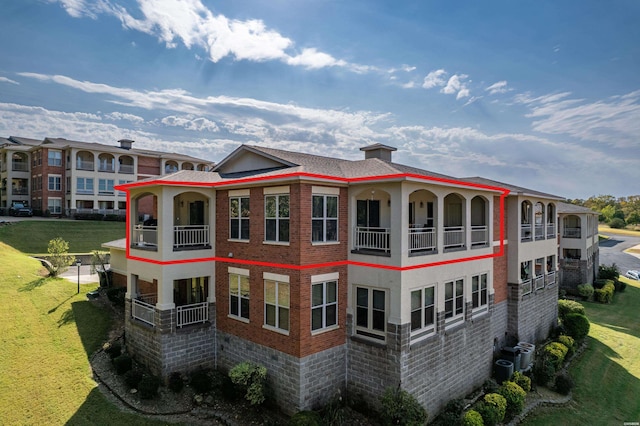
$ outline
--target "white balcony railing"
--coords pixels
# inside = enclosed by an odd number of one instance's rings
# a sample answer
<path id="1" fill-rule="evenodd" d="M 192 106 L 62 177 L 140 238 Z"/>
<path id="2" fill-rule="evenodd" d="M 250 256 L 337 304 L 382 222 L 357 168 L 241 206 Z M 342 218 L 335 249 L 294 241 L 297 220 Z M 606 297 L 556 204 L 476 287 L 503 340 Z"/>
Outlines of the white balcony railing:
<path id="1" fill-rule="evenodd" d="M 521 285 L 522 291 L 522 295 L 526 295 L 531 293 L 532 291 L 532 281 L 533 280 L 530 279 L 522 281 Z"/>
<path id="2" fill-rule="evenodd" d="M 458 247 L 463 247 L 465 243 L 465 226 L 457 226 L 453 227 L 444 227 L 444 249 Z"/>
<path id="3" fill-rule="evenodd" d="M 390 228 L 364 227 L 356 227 L 354 231 L 354 248 L 357 250 L 361 249 L 374 250 L 381 250 L 385 252 L 389 252 L 390 248 L 389 246 Z"/>
<path id="4" fill-rule="evenodd" d="M 184 225 L 182 226 L 174 226 L 174 248 L 190 247 L 197 246 L 207 246 L 210 244 L 209 231 L 209 225 Z"/>
<path id="5" fill-rule="evenodd" d="M 545 284 L 545 276 L 543 275 L 541 275 L 534 278 L 534 284 L 535 290 L 538 290 L 544 288 Z"/>
<path id="6" fill-rule="evenodd" d="M 555 284 L 556 278 L 556 272 L 554 271 L 548 272 L 545 278 L 545 284 L 548 286 Z"/>
<path id="7" fill-rule="evenodd" d="M 94 169 L 94 162 L 92 161 L 83 161 L 79 158 L 76 163 L 76 169 L 78 170 L 93 171 Z"/>
<path id="8" fill-rule="evenodd" d="M 479 246 L 488 245 L 489 241 L 488 228 L 487 226 L 471 226 L 471 246 Z"/>
<path id="9" fill-rule="evenodd" d="M 120 164 L 119 167 L 119 173 L 124 174 L 133 174 L 134 172 L 134 166 L 132 165 L 124 164 Z"/>
<path id="10" fill-rule="evenodd" d="M 154 317 L 155 309 L 153 304 L 146 302 L 142 300 L 134 299 L 132 302 L 132 317 L 139 320 L 151 325 L 154 325 Z"/>
<path id="11" fill-rule="evenodd" d="M 531 224 L 521 224 L 521 241 L 531 241 L 532 239 L 532 233 Z"/>
<path id="12" fill-rule="evenodd" d="M 133 231 L 133 246 L 142 247 L 157 247 L 157 226 L 152 226 L 136 225 Z"/>
<path id="13" fill-rule="evenodd" d="M 556 236 L 555 224 L 551 223 L 550 223 L 548 224 L 547 225 L 547 238 L 552 238 Z"/>
<path id="14" fill-rule="evenodd" d="M 186 325 L 201 323 L 208 321 L 208 302 L 204 302 L 200 303 L 192 304 L 189 305 L 177 306 L 176 310 L 177 318 L 177 326 L 182 327 Z"/>
<path id="15" fill-rule="evenodd" d="M 409 251 L 412 252 L 430 250 L 435 250 L 437 245 L 436 240 L 437 240 L 435 230 L 435 228 L 410 228 L 408 233 L 409 241 Z"/>
<path id="16" fill-rule="evenodd" d="M 568 238 L 581 238 L 581 228 L 579 227 L 565 227 L 564 230 L 563 237 Z"/>
<path id="17" fill-rule="evenodd" d="M 535 239 L 538 240 L 545 239 L 545 226 L 542 224 L 536 224 L 534 230 L 535 228 Z"/>
<path id="18" fill-rule="evenodd" d="M 29 171 L 29 163 L 25 162 L 14 161 L 13 163 L 12 161 L 12 170 L 15 171 Z"/>

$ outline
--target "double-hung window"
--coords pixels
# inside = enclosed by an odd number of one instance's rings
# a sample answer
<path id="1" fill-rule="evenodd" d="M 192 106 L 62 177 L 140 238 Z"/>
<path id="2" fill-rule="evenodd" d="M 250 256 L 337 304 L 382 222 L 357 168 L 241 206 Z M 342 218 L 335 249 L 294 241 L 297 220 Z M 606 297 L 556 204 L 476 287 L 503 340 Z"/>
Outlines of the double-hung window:
<path id="1" fill-rule="evenodd" d="M 250 225 L 249 218 L 249 197 L 229 197 L 230 236 L 230 239 L 234 239 L 249 240 L 249 229 Z"/>
<path id="2" fill-rule="evenodd" d="M 411 292 L 411 328 L 412 338 L 421 337 L 435 330 L 435 317 L 436 313 L 435 302 L 435 285 L 421 289 L 415 290 Z"/>
<path id="3" fill-rule="evenodd" d="M 229 315 L 242 319 L 249 320 L 250 302 L 250 284 L 248 275 L 235 273 L 229 273 Z"/>
<path id="4" fill-rule="evenodd" d="M 265 195 L 265 240 L 275 242 L 289 242 L 289 195 Z"/>
<path id="5" fill-rule="evenodd" d="M 61 208 L 62 204 L 62 200 L 59 198 L 48 198 L 47 208 L 51 214 L 61 214 L 62 212 Z"/>
<path id="6" fill-rule="evenodd" d="M 87 194 L 93 194 L 94 192 L 94 182 L 93 178 L 88 178 L 78 177 L 77 180 L 77 191 L 78 193 Z"/>
<path id="7" fill-rule="evenodd" d="M 386 303 L 386 291 L 364 287 L 356 287 L 356 334 L 381 341 L 385 341 L 386 337 L 386 316 L 387 312 Z"/>
<path id="8" fill-rule="evenodd" d="M 337 310 L 338 300 L 337 298 L 338 280 L 331 280 L 312 284 L 311 328 L 314 331 L 332 327 L 337 325 Z"/>
<path id="9" fill-rule="evenodd" d="M 461 318 L 464 312 L 464 279 L 456 279 L 458 280 L 450 281 L 445 283 L 445 319 L 457 318 Z"/>
<path id="10" fill-rule="evenodd" d="M 338 240 L 338 197 L 334 195 L 313 195 L 312 200 L 312 242 L 333 242 Z"/>
<path id="11" fill-rule="evenodd" d="M 99 179 L 99 193 L 112 194 L 114 193 L 114 180 L 112 179 Z"/>
<path id="12" fill-rule="evenodd" d="M 48 178 L 48 190 L 51 191 L 61 191 L 61 176 L 57 175 L 49 175 Z"/>
<path id="13" fill-rule="evenodd" d="M 62 164 L 62 152 L 60 151 L 52 150 L 48 150 L 48 165 L 51 166 L 61 166 Z"/>
<path id="14" fill-rule="evenodd" d="M 265 279 L 264 283 L 265 289 L 265 326 L 272 328 L 288 333 L 290 325 L 289 323 L 290 305 L 290 284 L 281 280 Z"/>
<path id="15" fill-rule="evenodd" d="M 488 303 L 488 276 L 487 272 L 482 274 L 472 276 L 472 308 L 475 310 L 486 310 Z"/>

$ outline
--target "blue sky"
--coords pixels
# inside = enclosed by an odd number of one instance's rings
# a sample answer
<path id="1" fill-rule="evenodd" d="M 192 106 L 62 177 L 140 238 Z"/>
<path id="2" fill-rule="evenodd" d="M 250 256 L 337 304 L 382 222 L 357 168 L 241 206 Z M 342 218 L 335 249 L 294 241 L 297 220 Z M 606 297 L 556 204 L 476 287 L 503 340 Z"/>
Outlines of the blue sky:
<path id="1" fill-rule="evenodd" d="M 272 0 L 268 1 L 148 0 L 8 0 L 0 6 L 0 26 L 3 32 L 0 55 L 0 136 L 57 137 L 115 145 L 122 137 L 135 140 L 135 147 L 177 152 L 219 161 L 242 142 L 350 159 L 361 159 L 359 147 L 378 142 L 397 147 L 394 161 L 457 177 L 481 176 L 577 199 L 599 194 L 620 196 L 640 194 L 640 7 L 639 1 L 480 1 Z"/>

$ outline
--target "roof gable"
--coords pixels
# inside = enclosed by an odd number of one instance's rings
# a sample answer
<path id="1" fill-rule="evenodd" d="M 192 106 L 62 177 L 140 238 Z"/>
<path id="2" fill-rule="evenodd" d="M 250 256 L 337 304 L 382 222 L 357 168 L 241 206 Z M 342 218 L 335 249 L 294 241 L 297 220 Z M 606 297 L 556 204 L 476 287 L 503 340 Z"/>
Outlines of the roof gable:
<path id="1" fill-rule="evenodd" d="M 214 171 L 223 174 L 231 174 L 238 173 L 261 170 L 274 169 L 297 166 L 297 164 L 292 163 L 283 159 L 268 153 L 258 150 L 246 145 L 242 145 L 224 159 L 215 167 Z"/>

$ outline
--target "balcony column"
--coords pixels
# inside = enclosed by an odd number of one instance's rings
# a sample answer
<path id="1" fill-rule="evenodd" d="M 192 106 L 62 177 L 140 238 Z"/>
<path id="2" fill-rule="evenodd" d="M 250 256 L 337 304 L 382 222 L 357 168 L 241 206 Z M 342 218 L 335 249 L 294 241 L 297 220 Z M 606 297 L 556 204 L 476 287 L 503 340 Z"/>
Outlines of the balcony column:
<path id="1" fill-rule="evenodd" d="M 465 237 L 464 246 L 467 250 L 471 249 L 472 243 L 472 238 L 471 215 L 471 201 L 468 197 L 464 197 L 465 214 L 463 224 L 465 231 Z"/>
<path id="2" fill-rule="evenodd" d="M 172 276 L 163 271 L 160 276 L 157 283 L 157 287 L 158 295 L 156 307 L 161 310 L 175 309 L 174 295 L 173 288 L 174 290 L 173 280 Z"/>
<path id="3" fill-rule="evenodd" d="M 158 252 L 164 260 L 165 259 L 171 257 L 173 252 L 174 228 L 174 207 L 173 192 L 165 188 L 157 195 L 158 201 L 157 236 Z"/>
<path id="4" fill-rule="evenodd" d="M 437 194 L 436 217 L 434 221 L 434 226 L 436 227 L 437 243 L 437 249 L 439 253 L 444 253 L 444 196 L 441 194 Z"/>
<path id="5" fill-rule="evenodd" d="M 390 226 L 389 247 L 392 259 L 399 264 L 402 257 L 402 249 L 408 247 L 408 238 L 406 230 L 408 229 L 408 221 L 407 202 L 408 198 L 402 184 L 389 190 L 390 196 Z"/>

